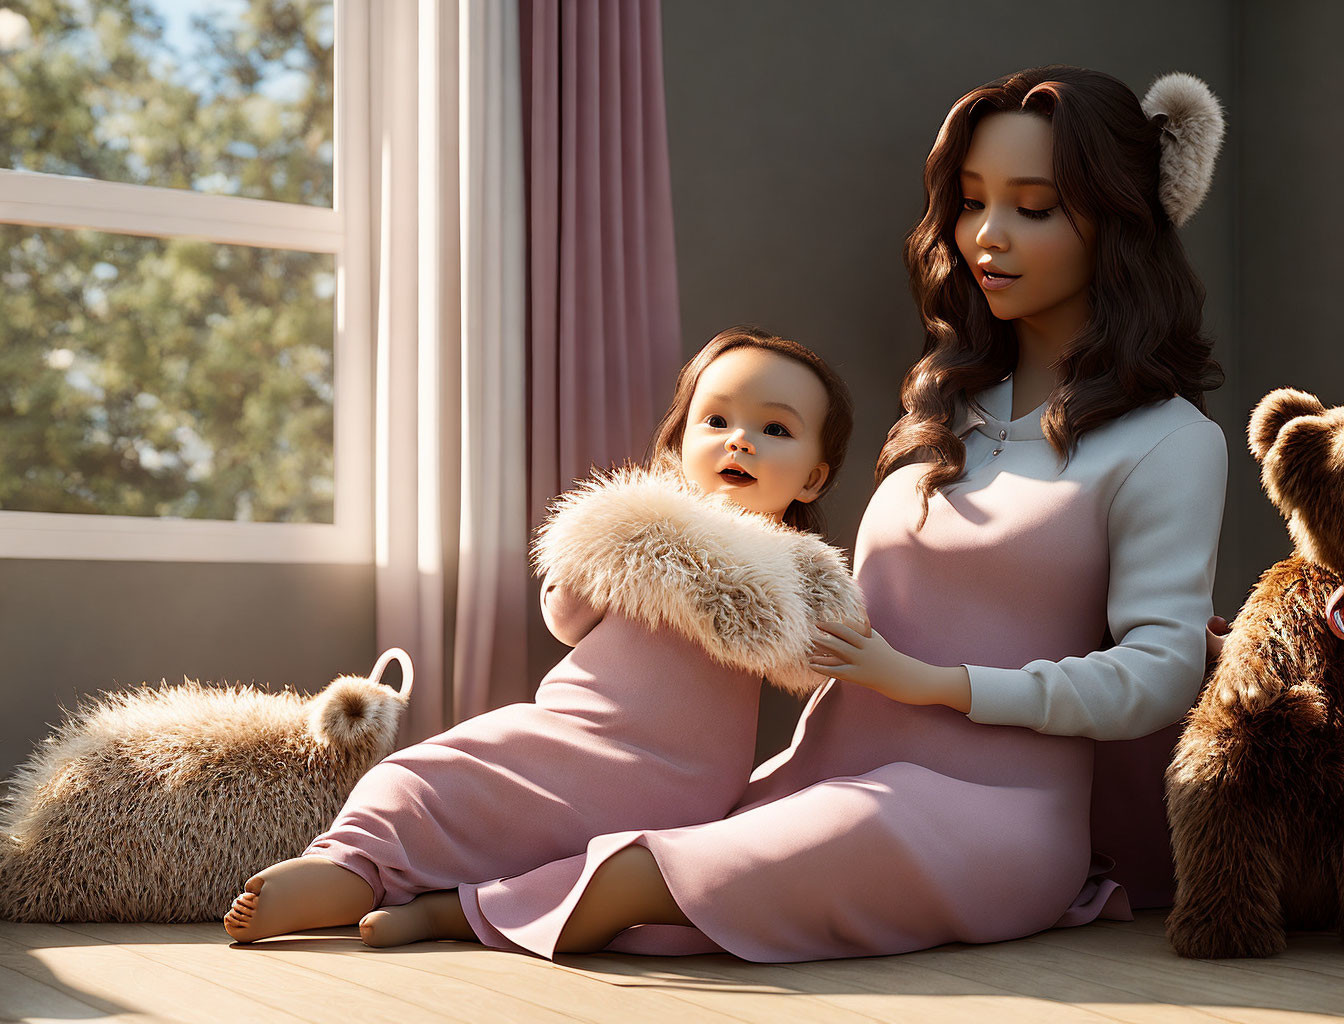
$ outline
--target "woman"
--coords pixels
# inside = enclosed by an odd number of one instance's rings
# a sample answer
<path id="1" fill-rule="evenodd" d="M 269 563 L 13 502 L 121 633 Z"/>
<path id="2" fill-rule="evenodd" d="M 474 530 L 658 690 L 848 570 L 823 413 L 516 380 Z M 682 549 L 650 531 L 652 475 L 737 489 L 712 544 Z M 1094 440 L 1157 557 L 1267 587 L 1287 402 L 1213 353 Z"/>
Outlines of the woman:
<path id="1" fill-rule="evenodd" d="M 1175 232 L 1207 187 L 1171 171 L 1170 154 L 1211 167 L 1222 123 L 1212 96 L 1150 117 L 1127 86 L 1099 72 L 1057 65 L 1015 73 L 966 94 L 951 109 L 926 164 L 926 211 L 907 241 L 906 258 L 927 335 L 924 353 L 902 383 L 903 410 L 878 460 L 878 485 L 860 527 L 855 564 L 872 623 L 865 633 L 832 624 L 813 665 L 836 678 L 810 701 L 791 748 L 758 769 L 740 806 L 728 818 L 683 828 L 616 833 L 591 840 L 586 854 L 440 898 L 435 934 L 539 953 L 601 949 L 657 953 L 726 950 L 749 960 L 778 961 L 896 953 L 953 941 L 988 942 L 1129 912 L 1125 891 L 1093 854 L 1094 823 L 1143 832 L 1140 854 L 1166 862 L 1166 830 L 1103 802 L 1090 823 L 1096 740 L 1134 740 L 1177 721 L 1192 703 L 1201 681 L 1228 458 L 1221 430 L 1205 416 L 1203 395 L 1223 378 L 1201 326 L 1202 291 Z M 1109 760 L 1099 783 L 1159 787 L 1167 749 L 1157 744 L 1113 778 L 1127 758 Z M 1202 131 L 1216 137 L 1201 155 L 1179 149 Z"/>

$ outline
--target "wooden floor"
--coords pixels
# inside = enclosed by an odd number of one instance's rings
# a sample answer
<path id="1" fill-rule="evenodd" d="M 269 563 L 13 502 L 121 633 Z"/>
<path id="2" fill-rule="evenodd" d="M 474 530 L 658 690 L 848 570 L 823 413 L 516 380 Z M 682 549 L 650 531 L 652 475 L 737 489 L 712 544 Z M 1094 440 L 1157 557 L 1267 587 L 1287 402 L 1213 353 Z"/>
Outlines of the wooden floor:
<path id="1" fill-rule="evenodd" d="M 1162 934 L 1162 913 L 1146 911 L 1132 924 L 1102 922 L 996 945 L 951 945 L 905 956 L 785 965 L 753 965 L 727 957 L 654 958 L 608 955 L 566 958 L 560 965 L 465 944 L 425 943 L 381 951 L 362 946 L 353 927 L 235 947 L 216 925 L 33 925 L 0 923 L 0 1019 L 14 1021 L 344 1022 L 551 1022 L 596 1021 L 680 1024 L 738 1021 L 766 1024 L 861 1024 L 872 1022 L 1226 1021 L 1243 1022 L 1336 1020 L 1344 1013 L 1344 945 L 1336 935 L 1293 935 L 1287 954 L 1263 961 L 1185 961 L 1173 955 Z"/>

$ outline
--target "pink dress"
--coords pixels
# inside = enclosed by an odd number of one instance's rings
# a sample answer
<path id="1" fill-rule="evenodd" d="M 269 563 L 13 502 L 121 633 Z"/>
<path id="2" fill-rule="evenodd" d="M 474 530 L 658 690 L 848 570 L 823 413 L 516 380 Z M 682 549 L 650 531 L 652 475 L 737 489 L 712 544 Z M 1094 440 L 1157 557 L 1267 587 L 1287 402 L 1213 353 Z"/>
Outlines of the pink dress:
<path id="1" fill-rule="evenodd" d="M 331 826 L 304 850 L 354 871 L 372 886 L 377 906 L 401 905 L 420 894 L 527 868 L 580 851 L 593 835 L 656 820 L 654 827 L 687 824 L 725 815 L 739 798 L 749 776 L 761 677 L 719 666 L 693 642 L 670 631 L 654 631 L 625 617 L 609 614 L 544 678 L 533 703 L 515 704 L 472 718 L 441 734 L 393 753 L 360 778 Z M 675 675 L 675 685 L 658 685 L 667 674 Z"/>
<path id="2" fill-rule="evenodd" d="M 662 828 L 724 818 L 740 797 L 750 776 L 762 674 L 803 687 L 821 682 L 806 669 L 810 623 L 818 617 L 861 616 L 859 595 L 841 553 L 815 538 L 692 492 L 681 482 L 633 469 L 570 492 L 539 539 L 539 562 L 549 571 L 544 608 L 557 637 L 577 645 L 542 681 L 534 702 L 513 704 L 482 715 L 384 758 L 358 781 L 331 826 L 302 852 L 347 867 L 370 884 L 378 906 L 407 904 L 415 895 L 521 871 L 580 852 L 594 835 L 638 826 Z"/>
<path id="3" fill-rule="evenodd" d="M 1145 736 L 1181 717 L 1200 684 L 1226 472 L 1226 451 L 1220 429 L 1181 398 L 1144 407 L 1091 432 L 1062 470 L 1039 425 L 1040 410 L 1010 422 L 1011 377 L 978 396 L 954 427 L 967 443 L 967 474 L 931 498 L 927 524 L 917 533 L 919 464 L 896 469 L 875 491 L 859 529 L 855 568 L 873 625 L 896 649 L 933 664 L 968 666 L 974 693 L 969 717 L 942 706 L 905 706 L 858 685 L 833 681 L 811 698 L 791 747 L 759 768 L 740 805 L 724 820 L 670 829 L 643 828 L 593 838 L 585 852 L 519 875 L 461 888 L 464 908 L 478 937 L 488 945 L 552 956 L 559 933 L 597 867 L 617 850 L 636 842 L 653 852 L 675 901 L 696 927 L 636 925 L 615 938 L 613 950 L 662 954 L 725 950 L 752 961 L 774 962 L 898 953 L 952 941 L 993 942 L 1129 911 L 1125 890 L 1108 872 L 1112 850 L 1093 850 L 1090 822 L 1095 742 Z M 1124 789 L 1160 781 L 1166 754 L 1150 742 L 1111 759 L 1125 774 Z M 1137 845 L 1161 866 L 1168 856 L 1165 831 L 1151 831 Z M 1153 865 L 1121 864 L 1141 878 Z"/>

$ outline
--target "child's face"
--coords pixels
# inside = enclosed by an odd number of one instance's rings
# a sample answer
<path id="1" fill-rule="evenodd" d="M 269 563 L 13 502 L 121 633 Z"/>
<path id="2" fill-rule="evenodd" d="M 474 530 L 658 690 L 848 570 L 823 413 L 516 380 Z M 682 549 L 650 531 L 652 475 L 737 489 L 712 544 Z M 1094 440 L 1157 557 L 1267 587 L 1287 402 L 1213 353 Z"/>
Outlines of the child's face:
<path id="1" fill-rule="evenodd" d="M 1021 319 L 1041 325 L 1083 323 L 1088 315 L 1088 290 L 1095 264 L 1095 232 L 1091 224 L 1076 214 L 1078 232 L 1063 213 L 1059 194 L 1052 181 L 1052 127 L 1048 120 L 1032 114 L 1011 112 L 988 115 L 976 125 L 961 171 L 963 207 L 955 227 L 955 240 L 994 316 L 1002 320 Z M 987 267 L 1011 276 L 986 276 Z"/>
<path id="2" fill-rule="evenodd" d="M 786 356 L 754 347 L 738 347 L 719 355 L 701 374 L 691 399 L 681 450 L 683 475 L 708 493 L 721 493 L 743 508 L 780 519 L 792 501 L 810 502 L 816 498 L 830 470 L 822 460 L 821 430 L 829 403 L 824 385 L 808 367 Z"/>

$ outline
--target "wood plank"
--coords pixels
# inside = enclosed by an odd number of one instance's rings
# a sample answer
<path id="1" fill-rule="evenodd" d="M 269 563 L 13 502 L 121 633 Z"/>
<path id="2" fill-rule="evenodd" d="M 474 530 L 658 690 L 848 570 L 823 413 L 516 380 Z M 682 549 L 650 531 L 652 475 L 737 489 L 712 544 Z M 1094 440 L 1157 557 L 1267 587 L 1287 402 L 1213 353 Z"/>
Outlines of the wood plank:
<path id="1" fill-rule="evenodd" d="M 768 986 L 768 992 L 789 995 L 785 1005 L 798 1002 L 798 994 L 810 994 L 815 1001 L 876 1020 L 960 1021 L 981 1019 L 1028 1024 L 1047 1020 L 1089 1021 L 1093 1023 L 1107 1019 L 1092 1013 L 1046 1004 L 1023 1006 L 1012 992 L 975 981 L 970 982 L 909 963 L 909 955 L 895 957 L 818 961 L 796 964 L 753 964 L 729 958 L 679 958 L 654 973 L 684 987 L 708 981 L 731 984 L 736 992 Z M 603 954 L 602 968 L 646 978 L 649 972 L 631 960 Z M 768 1020 L 773 1008 L 763 1003 L 759 1019 Z M 730 1004 L 734 1012 L 741 1012 L 736 999 Z M 798 1019 L 810 1019 L 805 1011 Z"/>
<path id="2" fill-rule="evenodd" d="M 919 998 L 918 1014 L 938 1012 L 951 1021 L 972 1014 L 978 1018 L 1008 1021 L 1081 1020 L 1094 1022 L 1111 1019 L 1088 1008 L 1070 1006 L 1067 1001 L 1027 990 L 1012 971 L 996 973 L 973 968 L 967 958 L 977 947 L 955 943 L 932 951 L 922 951 L 889 958 L 810 962 L 793 966 L 838 984 L 871 989 L 876 999 L 889 998 L 894 989 L 909 999 Z"/>
<path id="3" fill-rule="evenodd" d="M 236 947 L 219 925 L 31 925 L 0 922 L 0 1021 L 133 1022 L 257 1021 L 266 1024 L 356 1018 L 405 1024 L 446 1020 L 487 1021 L 505 1024 L 641 1023 L 854 1024 L 915 1019 L 936 1024 L 971 1021 L 1157 1024 L 1337 1021 L 1344 1006 L 1344 963 L 1337 937 L 1327 934 L 1293 936 L 1287 954 L 1265 960 L 1193 961 L 1178 958 L 1164 939 L 1165 912 L 1144 911 L 1132 922 L 1101 922 L 1075 929 L 1056 929 L 1018 941 L 983 945 L 954 944 L 901 956 L 774 965 L 748 963 L 726 955 L 657 958 L 607 954 L 564 957 L 557 963 L 462 943 L 440 942 L 377 950 L 363 946 L 354 927 L 323 930 Z"/>
<path id="4" fill-rule="evenodd" d="M 1314 937 L 1318 944 L 1312 947 L 1297 939 L 1290 939 L 1289 950 L 1270 958 L 1245 958 L 1234 960 L 1213 960 L 1204 962 L 1234 965 L 1237 969 L 1260 975 L 1285 977 L 1293 979 L 1293 983 L 1310 983 L 1304 975 L 1315 975 L 1336 990 L 1344 993 L 1344 951 L 1338 938 L 1327 936 Z"/>
<path id="5" fill-rule="evenodd" d="M 405 1002 L 415 1004 L 416 1012 L 402 1013 L 405 1021 L 438 1020 L 444 1017 L 467 1022 L 498 1021 L 502 1024 L 568 1024 L 587 1019 L 582 1006 L 571 1007 L 563 1003 L 538 1001 L 538 993 L 517 992 L 506 985 L 483 984 L 470 972 L 426 969 L 428 960 L 451 953 L 426 950 L 420 945 L 379 950 L 362 947 L 357 951 L 348 944 L 328 947 L 295 943 L 264 950 L 267 961 L 304 968 L 322 976 L 326 985 L 339 990 L 346 983 L 361 984 L 371 991 L 397 991 Z"/>
<path id="6" fill-rule="evenodd" d="M 1128 922 L 1099 919 L 1084 927 L 1107 928 L 1118 928 L 1126 931 L 1159 936 L 1165 939 L 1165 924 L 1169 909 L 1147 909 L 1134 912 L 1134 920 Z"/>
<path id="7" fill-rule="evenodd" d="M 799 975 L 783 965 L 753 964 L 722 954 L 669 958 L 656 958 L 617 954 L 563 957 L 559 965 L 589 977 L 608 976 L 622 979 L 621 984 L 642 987 L 660 987 L 701 1009 L 727 1012 L 744 1021 L 786 1024 L 868 1024 L 889 1019 L 835 999 L 816 995 L 798 984 Z"/>
<path id="8" fill-rule="evenodd" d="M 1299 969 L 1344 979 L 1344 945 L 1338 932 L 1320 931 L 1316 932 L 1289 932 L 1288 947 L 1283 953 L 1267 958 L 1242 958 L 1210 959 L 1202 962 L 1237 966 L 1256 973 L 1263 973 L 1264 968 L 1275 974 L 1281 969 Z M 1145 911 L 1143 920 L 1136 918 L 1136 922 L 1097 922 L 1098 925 L 1157 938 L 1171 955 L 1176 955 L 1165 938 L 1165 912 Z"/>
<path id="9" fill-rule="evenodd" d="M 427 1008 L 408 996 L 399 985 L 380 982 L 368 985 L 347 973 L 336 975 L 344 984 L 332 985 L 332 973 L 314 969 L 283 953 L 287 946 L 315 944 L 320 951 L 307 954 L 318 962 L 332 962 L 332 954 L 352 945 L 366 950 L 356 929 L 322 930 L 240 946 L 232 946 L 221 926 L 218 932 L 227 941 L 219 942 L 211 925 L 211 935 L 181 930 L 191 926 L 155 925 L 61 925 L 66 928 L 130 950 L 147 959 L 202 981 L 218 982 L 232 989 L 252 993 L 257 1003 L 298 1019 L 315 1021 L 343 1020 L 353 1016 L 370 1024 L 396 1024 L 425 1017 L 425 1008 L 437 1014 L 439 1019 L 472 1024 L 472 1017 L 456 1015 L 452 1000 Z"/>
<path id="10" fill-rule="evenodd" d="M 116 1014 L 139 1011 L 182 1024 L 215 1024 L 224 1019 L 241 1024 L 307 1024 L 311 1019 L 283 1013 L 260 1004 L 251 996 L 159 964 L 135 954 L 133 947 L 111 945 L 58 925 L 5 923 L 0 929 L 0 949 L 17 950 L 35 964 L 72 997 Z M 18 969 L 32 978 L 31 970 Z"/>
<path id="11" fill-rule="evenodd" d="M 488 949 L 474 943 L 422 943 L 373 952 L 393 955 L 418 970 L 468 981 L 492 992 L 507 993 L 535 1004 L 560 1009 L 588 1021 L 627 1024 L 632 1019 L 651 1024 L 686 1024 L 688 1019 L 721 1024 L 747 1019 L 733 1012 L 691 1004 L 680 992 L 661 992 L 613 985 L 531 955 Z"/>
<path id="12" fill-rule="evenodd" d="M 1304 985 L 1283 975 L 1265 976 L 1222 961 L 1187 960 L 1176 956 L 1165 942 L 1154 936 L 1113 929 L 1090 929 L 1086 927 L 1048 931 L 1021 941 L 1065 948 L 1089 959 L 1095 976 L 1106 983 L 1135 991 L 1148 999 L 1200 1008 L 1231 1021 L 1247 1022 L 1267 1020 L 1263 1011 L 1325 1014 L 1332 1018 L 1339 1012 L 1342 1002 L 1338 986 L 1327 984 Z"/>
<path id="13" fill-rule="evenodd" d="M 34 961 L 28 953 L 6 948 L 0 951 L 0 1021 L 33 1024 L 76 1021 L 103 1024 L 172 1024 L 167 1018 L 147 1016 L 138 1012 L 119 1013 L 111 1004 L 97 1005 L 101 1000 L 88 1000 L 74 997 L 60 983 L 47 980 L 50 976 L 46 968 Z"/>
<path id="14" fill-rule="evenodd" d="M 1288 948 L 1284 953 L 1265 958 L 1188 959 L 1177 955 L 1163 934 L 1146 931 L 1119 929 L 1116 934 L 1123 936 L 1117 942 L 1133 943 L 1146 942 L 1151 944 L 1155 956 L 1167 963 L 1200 963 L 1256 973 L 1293 976 L 1292 971 L 1304 971 L 1327 976 L 1336 980 L 1331 984 L 1338 985 L 1344 978 L 1344 947 L 1338 935 L 1329 932 L 1291 933 L 1288 940 Z"/>
<path id="15" fill-rule="evenodd" d="M 1016 942 L 968 946 L 954 954 L 946 954 L 938 961 L 939 969 L 963 978 L 990 982 L 1019 996 L 1070 1004 L 1108 1019 L 1136 1024 L 1182 1024 L 1193 1021 L 1218 1022 L 1228 1018 L 1190 1008 L 1182 1003 L 1173 1005 L 1153 1000 L 1148 993 L 1135 991 L 1136 986 L 1115 984 L 1113 979 L 1100 979 L 1087 960 L 1064 947 Z"/>
<path id="16" fill-rule="evenodd" d="M 295 936 L 279 937 L 232 949 L 224 929 L 210 924 L 176 925 L 143 924 L 128 927 L 169 936 L 179 933 L 205 945 L 224 947 L 224 956 L 265 953 L 265 961 L 304 966 L 337 981 L 354 981 L 362 971 L 366 982 L 379 990 L 393 987 L 408 999 L 404 984 L 388 985 L 387 972 L 416 972 L 402 980 L 420 986 L 430 977 L 472 988 L 486 1001 L 483 1011 L 493 1013 L 496 1007 L 516 1010 L 523 1021 L 611 1020 L 626 1023 L 633 1013 L 652 1024 L 685 1024 L 689 1007 L 649 994 L 634 999 L 600 980 L 583 977 L 580 971 L 562 981 L 556 977 L 564 969 L 539 958 L 487 949 L 475 943 L 427 942 L 386 949 L 372 949 L 361 944 L 356 927 L 315 931 Z M 698 1019 L 733 1021 L 740 1018 L 717 1015 Z M 466 1020 L 480 1020 L 482 1016 L 463 1010 Z M 444 1003 L 430 1002 L 429 1008 L 441 1013 Z M 556 995 L 562 992 L 573 1000 L 572 1004 Z"/>

